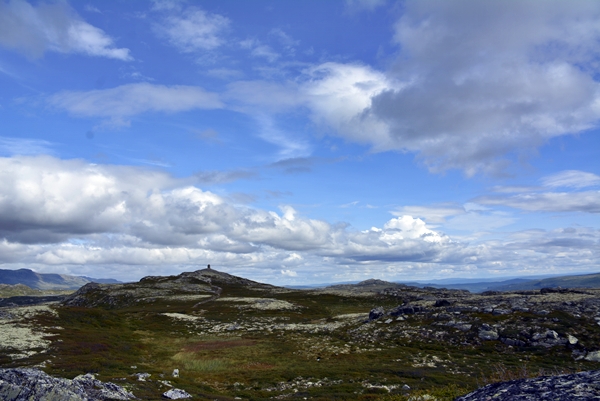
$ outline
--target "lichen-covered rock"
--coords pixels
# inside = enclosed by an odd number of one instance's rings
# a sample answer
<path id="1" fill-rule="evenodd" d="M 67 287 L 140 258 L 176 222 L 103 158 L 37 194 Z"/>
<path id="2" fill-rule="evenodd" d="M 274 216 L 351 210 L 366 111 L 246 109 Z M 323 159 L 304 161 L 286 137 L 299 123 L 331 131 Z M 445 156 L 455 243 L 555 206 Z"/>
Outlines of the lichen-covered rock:
<path id="1" fill-rule="evenodd" d="M 36 369 L 16 368 L 14 369 L 0 369 L 0 399 L 4 401 L 83 401 L 110 400 L 126 400 L 135 399 L 134 395 L 117 385 L 109 382 L 104 383 L 96 379 L 90 374 L 78 376 L 72 380 L 61 378 L 56 378 L 48 375 L 44 372 Z"/>
<path id="2" fill-rule="evenodd" d="M 585 356 L 585 360 L 586 360 L 594 362 L 600 362 L 600 351 L 593 351 L 595 352 L 590 352 Z"/>
<path id="3" fill-rule="evenodd" d="M 190 394 L 183 390 L 179 389 L 171 389 L 164 393 L 163 392 L 163 397 L 167 398 L 168 399 L 184 399 L 193 397 Z"/>
<path id="4" fill-rule="evenodd" d="M 582 401 L 600 400 L 600 370 L 596 370 L 574 374 L 553 376 L 540 377 L 531 379 L 516 380 L 488 385 L 464 396 L 458 398 L 454 401 L 485 401 L 489 400 L 500 401 L 523 401 L 527 400 L 548 401 L 569 401 L 573 400 Z"/>

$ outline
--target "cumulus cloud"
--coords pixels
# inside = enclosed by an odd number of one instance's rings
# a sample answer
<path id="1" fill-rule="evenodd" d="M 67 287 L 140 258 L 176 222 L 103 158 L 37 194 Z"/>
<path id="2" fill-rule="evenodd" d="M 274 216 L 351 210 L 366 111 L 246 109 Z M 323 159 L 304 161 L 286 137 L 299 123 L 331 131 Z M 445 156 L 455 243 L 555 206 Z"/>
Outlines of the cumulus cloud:
<path id="1" fill-rule="evenodd" d="M 278 212 L 234 206 L 218 195 L 191 186 L 164 173 L 123 166 L 109 166 L 89 164 L 79 160 L 59 160 L 48 156 L 0 158 L 0 236 L 11 243 L 34 244 L 62 244 L 59 251 L 45 252 L 44 260 L 57 260 L 62 254 L 66 263 L 75 263 L 82 258 L 82 249 L 97 249 L 84 258 L 103 260 L 103 248 L 112 255 L 120 255 L 122 263 L 132 263 L 134 255 L 141 254 L 143 262 L 153 251 L 168 260 L 179 262 L 186 255 L 185 250 L 198 250 L 244 254 L 260 252 L 266 249 L 288 252 L 302 251 L 321 256 L 343 255 L 350 260 L 379 259 L 378 252 L 385 251 L 385 258 L 408 259 L 417 253 L 419 258 L 440 257 L 439 244 L 449 243 L 446 237 L 427 228 L 424 221 L 407 216 L 390 220 L 383 228 L 360 232 L 347 231 L 345 226 L 332 226 L 328 222 L 300 217 L 291 206 L 282 206 Z M 166 247 L 173 250 L 164 254 Z"/>
<path id="2" fill-rule="evenodd" d="M 172 2 L 155 2 L 154 10 L 166 12 L 161 22 L 156 24 L 155 28 L 158 34 L 165 37 L 170 43 L 182 52 L 187 53 L 193 53 L 213 50 L 224 44 L 223 34 L 228 30 L 230 23 L 229 19 L 218 14 L 209 13 L 197 7 L 192 7 L 182 8 L 180 3 Z"/>
<path id="3" fill-rule="evenodd" d="M 258 118 L 264 128 L 263 132 L 266 138 L 278 139 L 278 135 L 271 135 L 268 128 L 274 126 L 275 117 L 267 115 L 266 111 L 276 115 L 305 109 L 316 126 L 334 135 L 343 135 L 352 140 L 363 143 L 386 142 L 388 137 L 386 124 L 362 114 L 371 106 L 371 98 L 382 91 L 400 84 L 386 78 L 384 74 L 362 64 L 345 64 L 329 62 L 305 69 L 297 80 L 279 83 L 264 81 L 240 81 L 230 84 L 224 97 L 229 101 L 230 107 Z M 285 135 L 284 143 L 295 143 L 297 150 L 283 156 L 292 157 L 305 156 L 307 152 L 300 152 L 300 148 L 307 146 L 302 142 L 298 142 L 297 135 Z"/>
<path id="4" fill-rule="evenodd" d="M 550 3 L 535 1 L 509 2 L 481 2 L 465 0 L 449 3 L 430 1 L 411 1 L 406 3 L 405 13 L 396 25 L 395 41 L 401 46 L 401 55 L 390 74 L 407 84 L 403 88 L 386 90 L 374 97 L 372 106 L 364 113 L 386 123 L 390 140 L 387 144 L 374 140 L 374 145 L 390 149 L 403 149 L 416 152 L 433 171 L 440 171 L 450 168 L 460 168 L 470 175 L 480 171 L 495 172 L 505 167 L 504 156 L 511 153 L 529 152 L 549 138 L 583 131 L 596 125 L 600 115 L 599 88 L 592 62 L 598 53 L 596 44 L 600 34 L 600 29 L 596 23 L 600 14 L 600 4 L 594 2 Z"/>
<path id="5" fill-rule="evenodd" d="M 108 275 L 134 279 L 143 275 L 195 269 L 208 263 L 252 271 L 256 278 L 293 277 L 292 272 L 314 272 L 317 282 L 332 280 L 345 268 L 347 280 L 355 274 L 393 275 L 410 273 L 414 276 L 427 272 L 432 275 L 445 268 L 456 272 L 480 269 L 491 271 L 526 268 L 527 263 L 564 255 L 570 266 L 582 266 L 598 254 L 600 232 L 582 227 L 551 232 L 537 231 L 515 233 L 504 239 L 471 244 L 457 241 L 431 227 L 421 219 L 407 214 L 392 218 L 380 227 L 358 231 L 345 224 L 335 224 L 303 216 L 290 206 L 282 205 L 278 212 L 236 205 L 220 195 L 192 186 L 196 178 L 177 179 L 165 173 L 133 167 L 91 164 L 81 160 L 62 160 L 47 156 L 17 156 L 0 159 L 0 264 L 14 268 L 27 266 L 42 269 L 52 266 L 96 266 Z M 128 273 L 114 273 L 126 265 Z M 597 266 L 597 261 L 583 267 Z"/>
<path id="6" fill-rule="evenodd" d="M 529 0 L 517 2 L 486 2 L 467 0 L 443 3 L 427 0 L 406 2 L 401 17 L 395 25 L 394 41 L 399 45 L 398 57 L 388 71 L 379 71 L 369 66 L 355 63 L 325 63 L 308 68 L 296 80 L 278 84 L 263 82 L 241 83 L 231 86 L 229 96 L 250 105 L 269 107 L 272 112 L 281 113 L 303 106 L 315 123 L 331 134 L 371 146 L 374 151 L 401 151 L 414 153 L 432 172 L 461 169 L 469 176 L 479 173 L 504 174 L 514 157 L 525 158 L 535 153 L 535 149 L 553 137 L 583 132 L 597 126 L 600 118 L 600 86 L 597 80 L 597 43 L 600 38 L 600 3 L 585 1 L 566 3 Z M 260 93 L 270 93 L 268 99 Z"/>
<path id="7" fill-rule="evenodd" d="M 170 86 L 146 83 L 137 83 L 124 85 L 109 89 L 85 91 L 63 91 L 49 97 L 47 102 L 53 107 L 65 110 L 74 115 L 85 117 L 102 117 L 109 118 L 117 122 L 122 121 L 129 117 L 146 112 L 165 112 L 170 113 L 186 111 L 194 109 L 214 109 L 223 107 L 218 95 L 206 91 L 199 87 L 178 85 Z"/>
<path id="8" fill-rule="evenodd" d="M 92 56 L 112 58 L 127 61 L 132 60 L 128 49 L 115 47 L 114 41 L 102 30 L 87 23 L 65 2 L 60 2 L 52 4 L 41 4 L 34 6 L 23 0 L 0 1 L 0 45 L 13 49 L 35 58 L 41 57 L 46 51 L 51 51 L 63 53 L 78 53 Z"/>

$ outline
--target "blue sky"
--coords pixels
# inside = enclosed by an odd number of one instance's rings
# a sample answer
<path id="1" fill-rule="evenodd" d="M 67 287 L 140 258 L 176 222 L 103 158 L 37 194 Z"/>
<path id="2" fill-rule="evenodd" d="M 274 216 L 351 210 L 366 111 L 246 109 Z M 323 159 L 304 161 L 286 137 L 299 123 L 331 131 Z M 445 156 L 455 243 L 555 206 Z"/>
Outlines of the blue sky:
<path id="1" fill-rule="evenodd" d="M 599 75 L 600 3 L 593 1 L 396 1 L 376 0 L 320 1 L 32 1 L 0 0 L 0 267 L 135 280 L 147 275 L 172 274 L 211 266 L 238 275 L 277 284 L 325 283 L 373 278 L 400 280 L 598 272 L 600 256 L 600 92 Z"/>

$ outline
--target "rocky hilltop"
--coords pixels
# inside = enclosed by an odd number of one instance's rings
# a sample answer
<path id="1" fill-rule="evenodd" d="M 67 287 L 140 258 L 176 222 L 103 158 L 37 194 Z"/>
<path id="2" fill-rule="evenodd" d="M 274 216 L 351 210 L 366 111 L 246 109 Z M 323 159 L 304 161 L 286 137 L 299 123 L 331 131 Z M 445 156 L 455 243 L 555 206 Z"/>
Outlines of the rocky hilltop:
<path id="1" fill-rule="evenodd" d="M 188 301 L 207 302 L 218 298 L 224 285 L 231 290 L 235 287 L 240 287 L 246 290 L 267 291 L 276 292 L 285 290 L 281 288 L 257 282 L 207 268 L 192 272 L 185 272 L 176 276 L 146 276 L 136 283 L 116 284 L 108 284 L 88 283 L 71 295 L 65 298 L 63 304 L 67 306 L 75 306 L 94 307 L 98 306 L 111 307 L 121 307 L 160 301 Z"/>
<path id="2" fill-rule="evenodd" d="M 553 381 L 531 378 L 600 370 L 600 288 L 544 288 L 537 290 L 473 294 L 467 291 L 417 287 L 374 280 L 310 290 L 293 290 L 260 283 L 211 269 L 164 277 L 148 276 L 136 283 L 114 284 L 89 283 L 59 302 L 0 308 L 0 367 L 41 367 L 49 375 L 71 379 L 92 372 L 104 383 L 115 382 L 142 400 L 161 400 L 164 394 L 187 394 L 199 399 L 317 399 L 450 400 L 463 395 L 465 401 L 489 398 L 489 393 L 473 398 L 468 393 L 485 384 L 517 379 L 533 381 L 507 383 L 509 390 L 493 383 L 490 392 L 516 394 L 524 388 L 537 388 L 540 395 L 551 385 L 585 389 L 594 373 L 559 377 Z"/>

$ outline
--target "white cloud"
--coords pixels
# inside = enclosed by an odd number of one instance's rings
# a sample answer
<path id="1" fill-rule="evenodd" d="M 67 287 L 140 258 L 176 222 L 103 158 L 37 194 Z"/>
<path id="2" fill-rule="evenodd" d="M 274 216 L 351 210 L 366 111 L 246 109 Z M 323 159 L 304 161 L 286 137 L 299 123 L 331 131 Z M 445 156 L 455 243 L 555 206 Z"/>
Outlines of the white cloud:
<path id="1" fill-rule="evenodd" d="M 599 53 L 597 43 L 600 38 L 600 3 L 583 1 L 571 3 L 530 1 L 512 2 L 484 2 L 468 0 L 445 2 L 423 0 L 406 2 L 403 15 L 396 24 L 394 39 L 400 48 L 399 55 L 388 71 L 383 72 L 361 64 L 324 63 L 307 69 L 296 80 L 278 84 L 263 82 L 252 82 L 253 93 L 244 93 L 240 87 L 249 83 L 231 85 L 229 95 L 248 105 L 270 107 L 273 113 L 296 111 L 298 106 L 307 107 L 312 121 L 329 133 L 352 141 L 369 145 L 376 151 L 396 150 L 415 153 L 430 170 L 436 172 L 459 168 L 469 176 L 479 173 L 503 174 L 515 157 L 529 157 L 535 153 L 535 149 L 553 137 L 583 132 L 597 126 L 600 118 L 600 88 L 595 61 Z M 277 87 L 268 100 L 261 100 L 268 89 Z"/>
<path id="2" fill-rule="evenodd" d="M 172 113 L 198 109 L 213 109 L 223 107 L 218 95 L 205 91 L 201 88 L 192 86 L 168 86 L 145 83 L 138 83 L 124 85 L 109 89 L 76 92 L 72 91 L 64 91 L 48 97 L 49 104 L 57 108 L 65 110 L 74 115 L 85 117 L 106 117 L 118 121 L 145 112 L 163 112 Z"/>
<path id="3" fill-rule="evenodd" d="M 292 277 L 296 277 L 298 276 L 297 272 L 289 269 L 285 269 L 287 270 L 281 270 L 281 274 L 284 276 Z"/>
<path id="4" fill-rule="evenodd" d="M 439 204 L 441 205 L 427 206 L 403 206 L 391 212 L 395 216 L 408 215 L 419 217 L 430 223 L 444 223 L 448 217 L 464 214 L 465 212 L 465 208 L 455 204 Z"/>
<path id="5" fill-rule="evenodd" d="M 295 158 L 301 158 L 310 155 L 311 151 L 310 146 L 307 141 L 303 139 L 298 135 L 293 132 L 287 132 L 277 127 L 275 121 L 268 115 L 261 113 L 256 113 L 254 117 L 260 128 L 258 134 L 260 138 L 270 143 L 279 147 L 278 156 L 278 160 L 283 160 Z"/>
<path id="6" fill-rule="evenodd" d="M 542 180 L 544 186 L 551 187 L 561 187 L 580 188 L 596 186 L 600 185 L 600 176 L 592 173 L 574 170 L 567 170 L 550 176 L 544 177 Z"/>
<path id="7" fill-rule="evenodd" d="M 506 206 L 532 212 L 569 212 L 600 213 L 600 190 L 580 190 L 600 185 L 600 177 L 592 173 L 575 170 L 567 170 L 541 178 L 543 186 L 537 187 L 502 187 L 494 188 L 496 194 L 478 197 L 475 201 L 481 204 Z M 555 188 L 568 188 L 569 192 L 565 191 L 557 192 Z"/>
<path id="8" fill-rule="evenodd" d="M 256 274 L 255 278 L 273 281 L 275 277 L 292 277 L 293 273 L 322 282 L 341 275 L 347 278 L 367 274 L 388 278 L 438 274 L 439 270 L 500 272 L 512 269 L 531 269 L 531 265 L 587 269 L 597 266 L 600 232 L 584 228 L 514 233 L 504 240 L 481 242 L 476 245 L 459 242 L 431 228 L 421 219 L 406 215 L 391 219 L 382 226 L 363 231 L 301 216 L 291 206 L 282 206 L 279 212 L 236 206 L 223 197 L 190 185 L 194 178 L 176 179 L 164 173 L 132 167 L 90 164 L 80 160 L 61 160 L 47 156 L 0 158 L 0 263 L 7 268 L 31 267 L 42 270 L 56 265 L 67 270 L 95 268 L 96 275 L 133 279 L 149 274 L 163 274 L 196 269 L 207 264 Z M 117 273 L 126 265 L 128 273 Z"/>
<path id="9" fill-rule="evenodd" d="M 270 46 L 266 45 L 255 39 L 247 39 L 240 42 L 240 45 L 243 49 L 250 50 L 251 56 L 256 57 L 263 58 L 272 63 L 276 61 L 280 58 L 280 54 L 274 51 Z"/>
<path id="10" fill-rule="evenodd" d="M 286 49 L 292 49 L 300 44 L 300 41 L 294 39 L 288 34 L 280 28 L 273 28 L 269 33 L 269 35 L 276 38 L 282 46 L 283 45 Z"/>
<path id="11" fill-rule="evenodd" d="M 63 53 L 78 53 L 93 56 L 112 58 L 126 61 L 133 60 L 127 48 L 116 48 L 113 40 L 102 30 L 87 23 L 72 9 L 64 2 L 52 4 L 41 4 L 33 6 L 23 0 L 13 0 L 0 3 L 0 45 L 14 49 L 32 57 L 41 57 L 45 51 L 53 51 Z"/>
<path id="12" fill-rule="evenodd" d="M 254 253 L 264 249 L 283 251 L 302 251 L 326 256 L 349 250 L 351 260 L 358 249 L 371 249 L 364 255 L 377 259 L 377 249 L 405 254 L 396 256 L 408 258 L 417 250 L 424 248 L 428 254 L 439 253 L 430 246 L 446 241 L 439 234 L 427 229 L 423 221 L 406 216 L 390 220 L 382 229 L 364 233 L 346 231 L 344 227 L 332 226 L 325 221 L 303 218 L 290 206 L 282 206 L 280 214 L 275 212 L 234 206 L 221 197 L 190 186 L 163 173 L 127 167 L 94 165 L 78 160 L 63 161 L 47 156 L 0 158 L 0 236 L 13 243 L 61 243 L 61 254 L 80 254 L 82 248 L 99 248 L 89 258 L 102 254 L 101 250 L 108 245 L 112 254 L 123 247 L 131 251 L 117 251 L 124 258 L 132 253 L 145 255 L 153 249 L 157 252 L 167 246 L 177 249 L 200 249 L 213 252 Z M 73 239 L 77 239 L 89 245 L 63 245 Z M 58 257 L 56 252 L 51 252 L 52 258 Z M 109 238 L 120 238 L 115 243 Z"/>
<path id="13" fill-rule="evenodd" d="M 508 197 L 492 196 L 482 197 L 475 200 L 480 203 L 488 205 L 502 205 L 533 212 L 573 212 L 600 213 L 600 191 L 585 191 L 581 192 L 549 192 L 518 194 Z"/>
<path id="14" fill-rule="evenodd" d="M 364 143 L 376 142 L 385 143 L 389 138 L 386 125 L 380 121 L 362 115 L 370 107 L 372 97 L 395 84 L 381 73 L 361 64 L 343 64 L 328 62 L 305 70 L 297 80 L 278 83 L 263 81 L 239 81 L 230 84 L 224 97 L 229 100 L 230 107 L 256 117 L 265 129 L 262 135 L 266 138 L 275 138 L 269 142 L 289 143 L 294 148 L 293 152 L 287 152 L 287 157 L 295 157 L 306 155 L 304 141 L 298 139 L 294 140 L 295 133 L 286 135 L 284 142 L 276 139 L 280 136 L 271 134 L 269 128 L 275 126 L 275 117 L 270 115 L 307 110 L 311 119 L 318 127 L 336 135 L 343 135 L 352 140 Z"/>
<path id="15" fill-rule="evenodd" d="M 158 2 L 154 4 L 156 10 L 167 12 L 161 23 L 155 25 L 157 32 L 167 38 L 170 43 L 182 52 L 191 53 L 214 50 L 224 44 L 223 34 L 228 30 L 230 23 L 229 19 L 218 14 L 209 13 L 197 7 L 189 7 L 182 9 L 179 4 L 171 2 Z"/>
<path id="16" fill-rule="evenodd" d="M 390 212 L 395 216 L 405 215 L 409 215 L 423 218 L 430 228 L 440 229 L 449 232 L 461 234 L 461 240 L 477 240 L 492 231 L 512 224 L 518 220 L 507 212 L 497 211 L 475 203 L 468 203 L 461 205 L 450 203 L 427 206 L 404 206 Z"/>
<path id="17" fill-rule="evenodd" d="M 342 64 L 329 62 L 306 70 L 299 90 L 302 98 L 310 109 L 313 121 L 319 125 L 332 128 L 335 134 L 341 135 L 353 141 L 376 144 L 376 147 L 384 147 L 389 140 L 387 125 L 383 122 L 365 115 L 365 111 L 371 107 L 373 97 L 384 91 L 396 85 L 383 74 L 367 66 L 356 64 Z"/>
<path id="18" fill-rule="evenodd" d="M 0 137 L 0 154 L 17 155 L 27 155 L 48 154 L 52 154 L 52 144 L 49 142 L 44 140 L 23 138 L 5 137 Z"/>
<path id="19" fill-rule="evenodd" d="M 365 114 L 386 122 L 391 140 L 387 145 L 373 139 L 373 145 L 416 152 L 434 172 L 458 167 L 470 175 L 480 171 L 497 172 L 505 166 L 504 156 L 511 153 L 528 153 L 551 137 L 580 132 L 596 125 L 600 115 L 599 87 L 592 64 L 588 63 L 599 53 L 596 44 L 600 36 L 600 27 L 596 22 L 600 16 L 600 3 L 580 2 L 569 3 L 532 1 L 510 2 L 482 2 L 465 0 L 456 2 L 420 1 L 407 2 L 404 14 L 397 24 L 395 39 L 401 47 L 401 55 L 390 74 L 407 84 L 404 88 L 386 90 L 372 99 L 373 105 Z"/>

